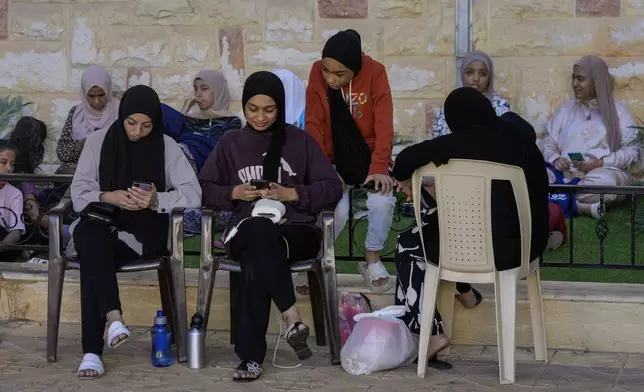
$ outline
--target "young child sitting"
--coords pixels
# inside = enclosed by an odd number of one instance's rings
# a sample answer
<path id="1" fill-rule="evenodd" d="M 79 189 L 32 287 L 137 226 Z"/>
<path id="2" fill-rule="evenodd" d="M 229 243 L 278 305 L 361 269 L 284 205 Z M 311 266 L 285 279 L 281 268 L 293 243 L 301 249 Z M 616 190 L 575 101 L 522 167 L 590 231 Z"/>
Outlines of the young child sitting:
<path id="1" fill-rule="evenodd" d="M 16 244 L 24 233 L 25 227 L 23 220 L 23 196 L 21 191 L 6 181 L 0 179 L 0 242 L 4 245 Z M 17 152 L 17 148 L 9 141 L 4 139 L 0 139 L 0 174 L 8 174 L 13 173 Z M 20 250 L 8 250 L 0 249 L 0 261 L 14 261 L 20 254 Z"/>

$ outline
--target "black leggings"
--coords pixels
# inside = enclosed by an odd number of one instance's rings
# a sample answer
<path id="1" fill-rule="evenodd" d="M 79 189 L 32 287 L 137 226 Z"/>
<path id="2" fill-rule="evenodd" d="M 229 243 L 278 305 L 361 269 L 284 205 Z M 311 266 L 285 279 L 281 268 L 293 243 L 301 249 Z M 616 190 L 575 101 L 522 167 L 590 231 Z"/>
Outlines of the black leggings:
<path id="1" fill-rule="evenodd" d="M 104 342 L 103 337 L 105 330 L 106 314 L 115 310 L 121 310 L 121 306 L 116 273 L 117 269 L 128 263 L 141 258 L 138 254 L 122 241 L 118 239 L 116 230 L 112 231 L 105 223 L 93 220 L 80 221 L 73 231 L 74 244 L 80 258 L 82 343 L 84 354 L 91 353 L 101 356 L 103 351 Z"/>
<path id="2" fill-rule="evenodd" d="M 289 266 L 292 262 L 310 259 L 317 255 L 320 245 L 320 231 L 313 226 L 290 225 L 275 226 L 268 218 L 248 218 L 240 224 L 236 235 L 231 239 L 229 252 L 232 259 L 240 262 L 244 281 L 242 293 L 243 297 L 238 330 L 236 335 L 235 350 L 240 359 L 263 363 L 267 348 L 265 336 L 269 325 L 271 301 L 272 298 L 280 312 L 284 312 L 293 306 L 296 301 L 291 273 Z"/>

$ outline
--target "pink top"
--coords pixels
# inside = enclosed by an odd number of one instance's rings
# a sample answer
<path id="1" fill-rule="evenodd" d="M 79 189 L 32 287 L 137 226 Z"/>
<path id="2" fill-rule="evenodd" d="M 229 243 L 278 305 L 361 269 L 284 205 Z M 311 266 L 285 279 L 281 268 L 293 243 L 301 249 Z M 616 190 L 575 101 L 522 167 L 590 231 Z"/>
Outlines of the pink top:
<path id="1" fill-rule="evenodd" d="M 25 231 L 25 226 L 23 220 L 23 196 L 21 191 L 12 185 L 7 183 L 0 190 L 0 226 L 4 227 L 7 231 L 18 230 Z"/>

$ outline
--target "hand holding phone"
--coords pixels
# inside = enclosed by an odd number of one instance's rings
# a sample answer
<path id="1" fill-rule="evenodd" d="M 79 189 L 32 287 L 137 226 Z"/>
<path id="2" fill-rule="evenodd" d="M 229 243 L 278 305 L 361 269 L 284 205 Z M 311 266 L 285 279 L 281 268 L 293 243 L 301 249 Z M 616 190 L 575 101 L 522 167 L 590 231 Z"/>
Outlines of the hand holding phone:
<path id="1" fill-rule="evenodd" d="M 571 161 L 575 162 L 576 161 L 585 161 L 585 157 L 581 153 L 577 152 L 573 153 L 568 153 L 568 155 Z"/>
<path id="2" fill-rule="evenodd" d="M 264 180 L 254 180 L 254 179 L 250 181 L 250 185 L 255 187 L 255 189 L 260 190 L 265 190 L 270 189 L 270 184 L 268 181 Z"/>
<path id="3" fill-rule="evenodd" d="M 138 181 L 134 181 L 132 185 L 132 187 L 135 187 L 146 191 L 150 191 L 152 188 L 152 183 L 150 182 Z"/>

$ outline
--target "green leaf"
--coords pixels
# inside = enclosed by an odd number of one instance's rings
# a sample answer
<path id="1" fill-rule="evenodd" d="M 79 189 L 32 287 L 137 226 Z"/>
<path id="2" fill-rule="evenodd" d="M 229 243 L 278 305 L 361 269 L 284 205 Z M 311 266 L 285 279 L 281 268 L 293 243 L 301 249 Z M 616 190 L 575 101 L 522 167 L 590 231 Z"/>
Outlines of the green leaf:
<path id="1" fill-rule="evenodd" d="M 4 135 L 9 131 L 9 127 L 13 118 L 18 115 L 21 115 L 24 107 L 25 107 L 32 103 L 25 101 L 23 97 L 19 96 L 12 97 L 6 96 L 8 97 L 0 97 L 0 134 Z"/>

